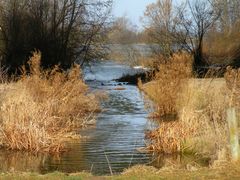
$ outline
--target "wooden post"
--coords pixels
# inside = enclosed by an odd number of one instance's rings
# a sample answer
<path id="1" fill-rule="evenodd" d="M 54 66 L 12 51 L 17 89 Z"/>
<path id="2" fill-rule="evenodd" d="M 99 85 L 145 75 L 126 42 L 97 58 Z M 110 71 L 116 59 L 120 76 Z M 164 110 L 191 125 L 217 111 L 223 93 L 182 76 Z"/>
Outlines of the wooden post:
<path id="1" fill-rule="evenodd" d="M 238 161 L 239 159 L 239 145 L 238 128 L 238 123 L 237 119 L 236 112 L 235 108 L 229 108 L 227 111 L 227 118 L 229 129 L 230 141 L 231 153 L 233 162 L 234 161 Z"/>

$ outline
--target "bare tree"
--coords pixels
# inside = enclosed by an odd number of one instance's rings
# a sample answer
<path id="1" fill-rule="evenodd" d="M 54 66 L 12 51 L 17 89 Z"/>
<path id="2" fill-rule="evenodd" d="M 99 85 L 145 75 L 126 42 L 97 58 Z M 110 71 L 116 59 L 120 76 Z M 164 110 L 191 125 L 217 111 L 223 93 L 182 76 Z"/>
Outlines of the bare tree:
<path id="1" fill-rule="evenodd" d="M 231 33 L 232 30 L 237 30 L 236 25 L 239 25 L 240 21 L 240 1 L 238 0 L 210 0 L 213 6 L 217 11 L 221 11 L 221 14 L 218 22 L 217 23 L 218 26 L 221 31 L 221 32 L 230 33 Z"/>
<path id="2" fill-rule="evenodd" d="M 223 53 L 223 57 L 227 62 L 236 67 L 240 67 L 240 42 L 239 44 L 240 38 L 240 1 L 236 0 L 212 0 L 216 8 L 223 12 L 222 13 L 218 22 L 216 22 L 216 26 L 218 26 L 220 30 L 219 36 L 221 36 L 217 38 L 221 38 L 224 42 Z"/>
<path id="3" fill-rule="evenodd" d="M 194 68 L 195 68 L 207 65 L 207 61 L 204 57 L 203 52 L 203 46 L 204 38 L 207 33 L 214 23 L 216 22 L 220 15 L 220 11 L 213 8 L 212 3 L 208 0 L 187 0 L 178 6 L 174 6 L 172 0 L 159 0 L 155 4 L 149 5 L 145 13 L 145 17 L 147 18 L 147 28 L 150 33 L 149 36 L 153 39 L 152 42 L 160 45 L 161 48 L 159 52 L 165 56 L 171 56 L 174 51 L 179 50 L 184 50 L 193 54 L 194 58 Z"/>
<path id="4" fill-rule="evenodd" d="M 173 4 L 172 0 L 159 0 L 155 3 L 153 3 L 148 6 L 145 12 L 143 20 L 146 26 L 145 25 L 145 30 L 148 34 L 149 38 L 150 38 L 149 41 L 154 44 L 153 49 L 156 54 L 160 53 L 159 52 L 165 56 L 170 56 L 173 52 L 173 47 L 175 43 L 175 39 L 173 35 L 175 33 L 178 20 L 177 15 L 178 17 L 178 15 L 173 6 Z"/>
<path id="5" fill-rule="evenodd" d="M 195 1 L 191 1 L 187 0 L 186 8 L 182 9 L 180 9 L 180 20 L 181 38 L 182 47 L 186 50 L 190 52 L 194 55 L 194 63 L 193 65 L 196 71 L 198 67 L 201 67 L 207 65 L 207 60 L 204 58 L 203 53 L 203 46 L 204 38 L 208 31 L 220 16 L 220 11 L 215 11 L 215 10 L 210 2 L 205 0 L 201 1 L 193 0 Z"/>
<path id="6" fill-rule="evenodd" d="M 121 17 L 119 17 L 115 19 L 110 28 L 108 36 L 109 40 L 110 43 L 117 44 L 133 44 L 138 42 L 138 35 L 136 26 L 125 16 Z"/>

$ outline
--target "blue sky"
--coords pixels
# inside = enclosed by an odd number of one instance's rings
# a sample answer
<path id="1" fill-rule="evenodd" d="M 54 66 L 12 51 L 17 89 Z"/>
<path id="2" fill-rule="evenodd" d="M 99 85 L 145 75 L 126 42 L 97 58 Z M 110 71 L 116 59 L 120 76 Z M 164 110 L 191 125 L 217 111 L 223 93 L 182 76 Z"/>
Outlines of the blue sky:
<path id="1" fill-rule="evenodd" d="M 125 15 L 129 18 L 132 22 L 140 27 L 141 25 L 140 21 L 139 20 L 141 16 L 143 16 L 145 10 L 147 5 L 151 3 L 156 2 L 156 0 L 114 0 L 113 12 L 116 17 L 117 17 Z"/>

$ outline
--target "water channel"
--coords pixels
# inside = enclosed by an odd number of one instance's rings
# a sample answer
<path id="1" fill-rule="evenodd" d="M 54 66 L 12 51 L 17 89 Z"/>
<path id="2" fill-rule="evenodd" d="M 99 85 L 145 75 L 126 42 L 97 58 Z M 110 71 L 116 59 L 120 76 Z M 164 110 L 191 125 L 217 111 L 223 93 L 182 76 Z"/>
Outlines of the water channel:
<path id="1" fill-rule="evenodd" d="M 144 106 L 144 101 L 140 92 L 136 86 L 128 84 L 124 82 L 119 82 L 113 81 L 126 74 L 134 74 L 140 71 L 123 65 L 108 61 L 94 63 L 84 69 L 84 77 L 92 92 L 97 91 L 103 91 L 109 96 L 107 100 L 102 101 L 101 105 L 103 112 L 98 115 L 95 126 L 80 131 L 81 136 L 88 137 L 79 140 L 75 140 L 66 145 L 70 150 L 58 156 L 43 154 L 34 155 L 29 153 L 0 150 L 0 172 L 18 171 L 23 172 L 29 171 L 32 172 L 47 173 L 57 171 L 68 173 L 82 172 L 83 171 L 90 172 L 95 175 L 109 175 L 111 170 L 115 174 L 121 173 L 125 169 L 138 164 L 144 165 L 151 165 L 159 168 L 167 164 L 173 164 L 185 167 L 187 164 L 196 162 L 205 166 L 208 162 L 200 158 L 194 159 L 192 155 L 188 156 L 178 155 L 166 155 L 154 156 L 151 154 L 138 151 L 139 148 L 144 148 L 146 144 L 145 136 L 145 132 L 157 126 L 147 118 L 148 114 Z"/>
<path id="2" fill-rule="evenodd" d="M 108 99 L 102 102 L 101 107 L 102 105 L 103 112 L 99 114 L 97 118 L 96 127 L 81 131 L 81 135 L 89 137 L 84 141 L 72 144 L 72 150 L 62 156 L 61 161 L 57 165 L 53 162 L 46 165 L 45 167 L 47 171 L 54 169 L 55 170 L 67 172 L 82 171 L 82 170 L 89 171 L 95 174 L 106 174 L 110 173 L 110 166 L 113 172 L 114 173 L 118 173 L 131 166 L 137 164 L 142 164 L 150 162 L 152 157 L 148 154 L 138 152 L 137 149 L 145 146 L 144 138 L 145 132 L 149 127 L 147 119 L 148 114 L 145 109 L 143 100 L 137 87 L 132 85 L 128 85 L 125 83 L 118 83 L 112 80 L 118 78 L 127 73 L 133 73 L 134 70 L 127 66 L 110 62 L 99 62 L 85 69 L 85 80 L 92 90 L 93 91 L 102 91 L 106 92 Z M 116 90 L 117 87 L 120 87 L 124 90 Z"/>
<path id="3" fill-rule="evenodd" d="M 81 136 L 86 136 L 87 138 L 82 140 L 69 143 L 70 151 L 67 152 L 58 157 L 47 155 L 31 155 L 27 153 L 16 152 L 0 151 L 0 159 L 2 163 L 0 166 L 0 171 L 36 171 L 42 173 L 57 171 L 72 173 L 75 172 L 85 171 L 100 175 L 111 173 L 109 167 L 111 167 L 113 173 L 119 173 L 127 168 L 137 164 L 149 164 L 152 160 L 152 154 L 141 153 L 136 149 L 145 147 L 145 131 L 151 128 L 152 124 L 147 119 L 148 113 L 145 109 L 143 99 L 137 87 L 133 85 L 129 85 L 124 82 L 120 83 L 112 80 L 119 78 L 124 74 L 135 73 L 140 70 L 135 70 L 127 66 L 107 61 L 95 63 L 84 70 L 85 78 L 86 83 L 90 86 L 91 91 L 103 91 L 107 94 L 108 99 L 102 102 L 101 107 L 102 105 L 103 112 L 98 115 L 95 126 L 81 131 Z M 121 87 L 121 90 L 117 90 L 116 87 Z"/>

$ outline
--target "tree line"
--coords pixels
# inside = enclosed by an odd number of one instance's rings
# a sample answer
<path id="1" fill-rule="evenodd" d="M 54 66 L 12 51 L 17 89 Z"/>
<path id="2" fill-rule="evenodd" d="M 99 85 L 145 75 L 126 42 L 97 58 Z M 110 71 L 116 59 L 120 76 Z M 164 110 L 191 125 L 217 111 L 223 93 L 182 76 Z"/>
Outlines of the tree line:
<path id="1" fill-rule="evenodd" d="M 104 45 L 106 34 L 106 26 L 108 26 L 111 11 L 112 1 L 110 0 L 0 0 L 0 34 L 1 38 L 0 47 L 1 64 L 8 69 L 9 72 L 14 73 L 23 65 L 27 62 L 32 51 L 37 50 L 41 51 L 42 55 L 42 67 L 47 68 L 58 65 L 65 69 L 69 68 L 73 63 L 77 61 L 82 64 L 90 59 L 96 58 L 100 58 L 105 55 Z"/>
<path id="2" fill-rule="evenodd" d="M 156 52 L 161 52 L 161 55 L 167 57 L 171 56 L 175 51 L 186 51 L 192 54 L 194 58 L 193 66 L 195 71 L 198 71 L 199 67 L 204 67 L 209 65 L 218 63 L 225 64 L 240 65 L 239 61 L 240 55 L 240 38 L 239 33 L 240 29 L 240 1 L 236 0 L 186 0 L 179 4 L 175 4 L 172 0 L 157 0 L 157 2 L 149 5 L 146 10 L 144 16 L 145 30 L 148 35 L 150 42 L 157 44 L 161 51 L 157 50 Z"/>
<path id="3" fill-rule="evenodd" d="M 105 57 L 106 53 L 108 52 L 106 44 L 113 43 L 127 44 L 134 43 L 141 43 L 154 44 L 153 49 L 154 54 L 164 58 L 158 59 L 166 59 L 171 56 L 177 51 L 185 51 L 191 53 L 194 58 L 194 68 L 206 66 L 210 64 L 232 64 L 239 67 L 240 49 L 240 2 L 237 0 L 187 0 L 177 4 L 170 0 L 158 0 L 154 3 L 148 5 L 142 19 L 144 25 L 142 31 L 138 31 L 136 27 L 125 17 L 121 17 L 112 22 L 111 15 L 112 0 L 0 0 L 0 51 L 1 65 L 7 68 L 9 72 L 14 73 L 23 65 L 25 65 L 32 51 L 37 50 L 42 51 L 42 67 L 46 68 L 50 68 L 55 65 L 59 65 L 65 69 L 69 68 L 76 60 L 80 65 L 92 59 Z"/>
<path id="4" fill-rule="evenodd" d="M 240 67 L 240 0 L 186 0 L 176 3 L 178 1 L 168 0 L 156 0 L 156 2 L 148 5 L 142 18 L 143 29 L 140 31 L 136 29 L 132 23 L 125 17 L 117 18 L 114 23 L 110 32 L 110 42 L 115 43 L 125 44 L 144 43 L 152 46 L 152 51 L 155 56 L 159 57 L 159 61 L 164 61 L 168 59 L 177 51 L 184 51 L 192 54 L 194 58 L 193 67 L 195 71 L 198 71 L 199 67 L 206 67 L 217 64 L 223 66 L 230 65 Z"/>

